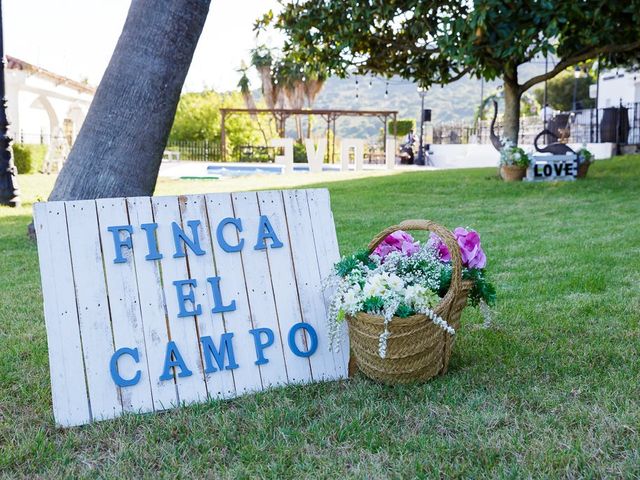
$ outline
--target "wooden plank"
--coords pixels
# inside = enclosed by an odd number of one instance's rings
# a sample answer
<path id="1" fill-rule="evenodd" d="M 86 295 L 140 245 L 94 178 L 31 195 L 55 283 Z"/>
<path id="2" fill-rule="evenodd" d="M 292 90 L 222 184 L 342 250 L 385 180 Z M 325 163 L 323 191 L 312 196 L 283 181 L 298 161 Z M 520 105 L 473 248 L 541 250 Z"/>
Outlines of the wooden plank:
<path id="1" fill-rule="evenodd" d="M 166 346 L 170 339 L 165 308 L 165 304 L 159 260 L 146 260 L 148 253 L 148 245 L 146 233 L 141 229 L 141 225 L 154 223 L 150 197 L 134 197 L 127 199 L 127 206 L 129 217 L 129 221 L 135 233 L 132 237 L 133 253 L 142 321 L 148 362 L 149 379 L 153 400 L 153 406 L 156 411 L 170 408 L 178 404 L 177 389 L 174 381 L 170 382 L 160 380 L 163 370 L 163 363 L 166 351 Z"/>
<path id="2" fill-rule="evenodd" d="M 167 311 L 169 328 L 171 339 L 176 345 L 186 365 L 186 370 L 176 367 L 171 369 L 178 388 L 179 401 L 186 404 L 205 401 L 207 397 L 206 384 L 204 378 L 204 370 L 199 347 L 199 336 L 195 316 L 177 317 L 180 311 L 176 287 L 173 282 L 188 279 L 189 274 L 185 257 L 174 258 L 175 248 L 172 223 L 181 224 L 181 219 L 177 197 L 152 197 L 151 201 L 155 220 L 158 225 L 157 232 L 158 249 L 162 254 L 161 264 L 162 282 Z"/>
<path id="3" fill-rule="evenodd" d="M 183 229 L 187 231 L 187 221 L 198 220 L 201 226 L 198 230 L 201 246 L 205 253 L 197 256 L 190 248 L 186 250 L 188 268 L 190 273 L 190 278 L 195 279 L 199 287 L 196 297 L 202 308 L 202 315 L 197 316 L 199 333 L 200 337 L 209 336 L 218 347 L 222 336 L 226 331 L 222 313 L 211 313 L 216 305 L 213 296 L 213 290 L 209 287 L 207 278 L 216 277 L 213 253 L 211 247 L 211 239 L 207 214 L 205 197 L 201 195 L 191 195 L 179 197 Z M 224 369 L 220 370 L 218 365 L 214 364 L 217 372 L 205 373 L 205 380 L 207 384 L 209 396 L 213 398 L 230 398 L 235 396 L 235 388 L 232 370 Z M 227 304 L 230 300 L 222 296 L 223 304 Z M 229 361 L 224 365 L 229 366 Z"/>
<path id="4" fill-rule="evenodd" d="M 82 339 L 86 373 L 93 420 L 112 418 L 122 413 L 122 408 L 119 389 L 112 380 L 110 372 L 110 360 L 114 352 L 114 347 L 103 263 L 103 259 L 98 224 L 95 201 L 91 200 L 65 202 L 71 257 L 75 286 L 80 328 Z"/>
<path id="5" fill-rule="evenodd" d="M 36 231 L 44 306 L 54 417 L 57 425 L 67 427 L 85 424 L 91 421 L 91 415 L 84 369 L 84 365 L 71 262 L 65 210 L 63 202 L 50 202 L 34 204 L 34 223 Z"/>
<path id="6" fill-rule="evenodd" d="M 292 261 L 291 251 L 282 195 L 279 191 L 265 191 L 257 193 L 261 216 L 266 214 L 283 244 L 283 248 L 267 249 L 267 255 L 272 281 L 276 309 L 284 346 L 284 352 L 289 383 L 306 383 L 312 380 L 309 358 L 295 355 L 287 345 L 288 341 L 288 333 L 293 326 L 303 320 L 297 291 L 294 267 Z M 303 330 L 298 330 L 296 336 L 297 344 L 301 349 L 308 345 L 306 337 Z"/>
<path id="7" fill-rule="evenodd" d="M 309 240 L 313 238 L 312 222 L 310 216 L 307 196 L 304 190 L 288 190 L 282 192 L 287 220 L 292 254 L 295 266 L 295 272 L 303 319 L 308 323 L 318 332 L 326 331 L 326 309 L 322 295 L 317 294 L 321 291 L 321 276 L 317 261 L 309 261 L 317 258 L 314 242 Z M 336 364 L 332 355 L 320 354 L 315 354 L 310 357 L 312 374 L 315 381 L 335 379 L 340 376 L 336 368 Z M 329 347 L 327 335 L 318 335 L 318 352 L 327 351 Z"/>
<path id="8" fill-rule="evenodd" d="M 140 371 L 139 379 L 135 385 L 121 387 L 120 391 L 123 410 L 129 412 L 148 412 L 154 410 L 150 383 L 142 317 L 141 313 L 133 252 L 131 248 L 119 246 L 116 252 L 114 237 L 117 234 L 120 241 L 133 240 L 134 232 L 121 231 L 109 232 L 109 227 L 129 226 L 129 219 L 125 198 L 96 199 L 99 228 L 103 251 L 107 288 L 115 351 L 124 348 L 136 349 L 138 356 L 137 362 L 129 355 L 123 355 L 117 362 L 118 373 L 123 379 L 130 380 L 135 378 Z M 122 256 L 126 261 L 122 263 L 115 263 L 117 256 Z M 135 236 L 141 236 L 138 229 Z"/>
<path id="9" fill-rule="evenodd" d="M 221 295 L 223 299 L 232 298 L 236 300 L 236 310 L 223 313 L 224 322 L 228 330 L 234 333 L 233 341 L 235 357 L 239 367 L 234 373 L 236 391 L 238 395 L 262 390 L 262 384 L 259 366 L 254 364 L 256 360 L 253 337 L 249 332 L 253 327 L 244 276 L 244 268 L 240 252 L 224 252 L 216 238 L 218 226 L 223 219 L 235 217 L 230 194 L 206 194 L 207 211 L 212 237 L 212 242 L 217 274 L 223 278 L 220 284 Z M 232 224 L 223 228 L 222 234 L 229 245 L 237 245 L 240 238 L 236 229 Z"/>
<path id="10" fill-rule="evenodd" d="M 333 265 L 340 260 L 340 256 L 335 225 L 331 209 L 328 189 L 306 189 L 310 216 L 313 220 L 312 227 L 319 272 L 323 281 L 333 273 Z M 338 377 L 347 378 L 348 374 L 347 369 L 349 358 L 349 341 L 346 323 L 343 323 L 338 333 L 340 337 L 340 349 L 336 352 L 332 352 Z M 323 290 L 325 305 L 328 305 L 334 291 Z"/>
<path id="11" fill-rule="evenodd" d="M 254 329 L 270 329 L 273 333 L 273 344 L 263 349 L 264 357 L 267 361 L 260 366 L 263 388 L 286 384 L 288 380 L 287 375 L 283 349 L 283 338 L 286 343 L 286 333 L 284 338 L 279 326 L 267 253 L 272 248 L 271 238 L 265 241 L 267 248 L 263 249 L 255 249 L 260 223 L 260 214 L 256 192 L 232 193 L 232 199 L 235 215 L 242 220 L 243 231 L 242 236 L 245 240 L 245 245 L 241 252 L 244 270 L 248 300 Z M 261 342 L 267 343 L 268 339 L 267 334 L 258 334 Z M 257 356 L 257 346 L 255 350 Z"/>

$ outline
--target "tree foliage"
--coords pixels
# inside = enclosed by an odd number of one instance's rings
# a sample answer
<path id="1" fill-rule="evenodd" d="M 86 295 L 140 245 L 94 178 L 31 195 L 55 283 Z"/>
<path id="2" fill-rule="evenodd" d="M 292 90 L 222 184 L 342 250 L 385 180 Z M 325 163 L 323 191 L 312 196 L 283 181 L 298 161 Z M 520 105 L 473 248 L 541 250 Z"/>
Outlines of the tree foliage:
<path id="1" fill-rule="evenodd" d="M 184 141 L 220 141 L 220 108 L 227 107 L 244 108 L 244 101 L 241 93 L 227 93 L 223 94 L 210 90 L 202 92 L 183 94 L 180 99 L 169 138 L 169 142 Z M 231 115 L 226 120 L 226 136 L 228 143 L 232 148 L 239 145 L 255 144 L 262 143 L 262 135 L 258 126 L 248 115 Z"/>
<path id="2" fill-rule="evenodd" d="M 640 51 L 640 0 L 617 2 L 606 0 L 563 1 L 557 0 L 480 0 L 465 2 L 449 0 L 363 1 L 357 0 L 301 0 L 296 2 L 283 4 L 281 13 L 276 17 L 269 11 L 257 25 L 261 29 L 273 26 L 286 34 L 285 53 L 301 65 L 323 64 L 334 74 L 344 76 L 353 71 L 400 76 L 415 80 L 425 87 L 454 81 L 466 74 L 488 80 L 500 78 L 504 81 L 505 113 L 505 134 L 512 142 L 517 140 L 521 95 L 540 81 L 552 78 L 572 65 L 600 56 L 604 62 L 619 61 Z M 518 78 L 518 66 L 540 55 L 546 56 L 552 54 L 559 59 L 558 63 L 548 72 L 523 81 Z"/>
<path id="3" fill-rule="evenodd" d="M 311 65 L 299 64 L 291 57 L 285 57 L 280 53 L 263 45 L 259 45 L 251 51 L 251 64 L 257 71 L 261 80 L 261 90 L 268 109 L 279 109 L 286 108 L 295 109 L 312 108 L 314 100 L 320 92 L 328 76 L 326 67 L 319 65 Z M 238 85 L 246 100 L 250 87 L 249 81 L 246 75 L 246 67 L 241 67 L 242 77 Z M 302 122 L 300 116 L 296 114 L 295 119 L 297 135 L 299 141 L 303 139 Z M 284 125 L 274 113 L 274 120 L 277 124 L 278 134 L 284 136 Z M 310 136 L 312 122 L 310 115 L 307 124 L 307 136 Z"/>
<path id="4" fill-rule="evenodd" d="M 595 104 L 594 99 L 589 98 L 589 87 L 596 82 L 590 74 L 583 74 L 577 79 L 572 68 L 559 74 L 554 78 L 547 82 L 547 102 L 553 109 L 566 112 L 572 110 L 573 106 L 574 86 L 575 90 L 576 105 L 577 109 L 588 108 L 592 108 Z M 544 105 L 544 88 L 537 88 L 534 92 L 535 99 L 540 105 Z"/>
<path id="5" fill-rule="evenodd" d="M 389 120 L 388 127 L 388 134 L 392 136 L 395 132 L 399 136 L 404 136 L 408 135 L 410 131 L 415 130 L 415 119 L 398 119 L 397 121 Z"/>

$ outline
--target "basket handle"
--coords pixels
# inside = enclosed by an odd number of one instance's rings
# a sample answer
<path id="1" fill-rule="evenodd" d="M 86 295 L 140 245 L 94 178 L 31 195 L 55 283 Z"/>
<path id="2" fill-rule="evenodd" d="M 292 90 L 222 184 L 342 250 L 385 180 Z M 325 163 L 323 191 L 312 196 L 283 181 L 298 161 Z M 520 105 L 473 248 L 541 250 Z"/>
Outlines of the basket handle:
<path id="1" fill-rule="evenodd" d="M 461 290 L 462 285 L 462 260 L 459 246 L 456 239 L 450 231 L 444 227 L 429 220 L 417 220 L 404 220 L 400 224 L 388 227 L 376 235 L 371 241 L 368 246 L 369 253 L 372 253 L 379 244 L 382 243 L 387 236 L 399 230 L 420 230 L 433 232 L 439 236 L 445 244 L 450 252 L 453 272 L 450 286 L 446 294 L 441 301 L 441 304 L 447 304 L 451 303 Z"/>

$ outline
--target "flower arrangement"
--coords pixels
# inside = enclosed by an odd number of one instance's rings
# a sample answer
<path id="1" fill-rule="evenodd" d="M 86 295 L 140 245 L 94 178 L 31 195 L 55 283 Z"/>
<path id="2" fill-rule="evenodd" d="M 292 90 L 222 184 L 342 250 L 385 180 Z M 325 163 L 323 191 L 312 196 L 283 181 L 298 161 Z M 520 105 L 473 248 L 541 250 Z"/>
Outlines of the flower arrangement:
<path id="1" fill-rule="evenodd" d="M 581 164 L 589 164 L 594 160 L 594 156 L 593 153 L 588 150 L 584 144 L 581 149 L 577 152 L 578 163 Z"/>
<path id="2" fill-rule="evenodd" d="M 529 156 L 522 148 L 518 147 L 509 141 L 508 140 L 503 143 L 503 147 L 500 153 L 500 165 L 507 166 L 529 167 L 531 161 Z"/>
<path id="3" fill-rule="evenodd" d="M 446 245 L 436 234 L 432 233 L 427 242 L 421 243 L 406 232 L 399 230 L 386 237 L 371 254 L 365 249 L 344 257 L 335 265 L 334 273 L 326 282 L 333 290 L 328 312 L 329 330 L 334 348 L 339 348 L 338 326 L 348 316 L 353 316 L 360 312 L 383 316 L 384 330 L 379 339 L 379 357 L 385 358 L 389 333 L 388 326 L 394 317 L 407 317 L 417 314 L 424 314 L 434 323 L 451 334 L 455 334 L 455 329 L 433 311 L 446 293 L 451 282 L 452 272 L 451 255 Z M 481 311 L 489 311 L 487 306 L 495 303 L 495 289 L 485 276 L 486 256 L 482 248 L 479 234 L 474 230 L 458 227 L 453 232 L 460 248 L 463 267 L 463 278 L 474 282 L 469 297 L 472 304 L 482 306 Z"/>

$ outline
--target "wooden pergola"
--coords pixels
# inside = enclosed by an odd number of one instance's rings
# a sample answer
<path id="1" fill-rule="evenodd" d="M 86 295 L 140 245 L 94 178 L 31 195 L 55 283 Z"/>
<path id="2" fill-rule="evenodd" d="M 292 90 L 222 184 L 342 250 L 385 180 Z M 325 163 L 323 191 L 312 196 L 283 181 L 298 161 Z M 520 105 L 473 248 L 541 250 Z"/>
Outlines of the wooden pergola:
<path id="1" fill-rule="evenodd" d="M 335 140 L 336 120 L 340 117 L 348 116 L 365 117 L 375 117 L 381 120 L 384 125 L 385 137 L 389 119 L 394 120 L 394 139 L 397 135 L 397 117 L 398 111 L 382 110 L 364 110 L 320 109 L 262 109 L 258 108 L 254 109 L 240 108 L 221 108 L 221 142 L 222 158 L 224 162 L 227 156 L 225 123 L 227 118 L 234 114 L 247 114 L 251 115 L 266 114 L 272 115 L 276 121 L 276 126 L 280 135 L 284 135 L 286 122 L 289 117 L 297 115 L 316 115 L 321 117 L 327 124 L 327 153 L 332 162 L 334 161 L 335 149 Z M 333 132 L 331 146 L 329 143 L 329 132 Z"/>

